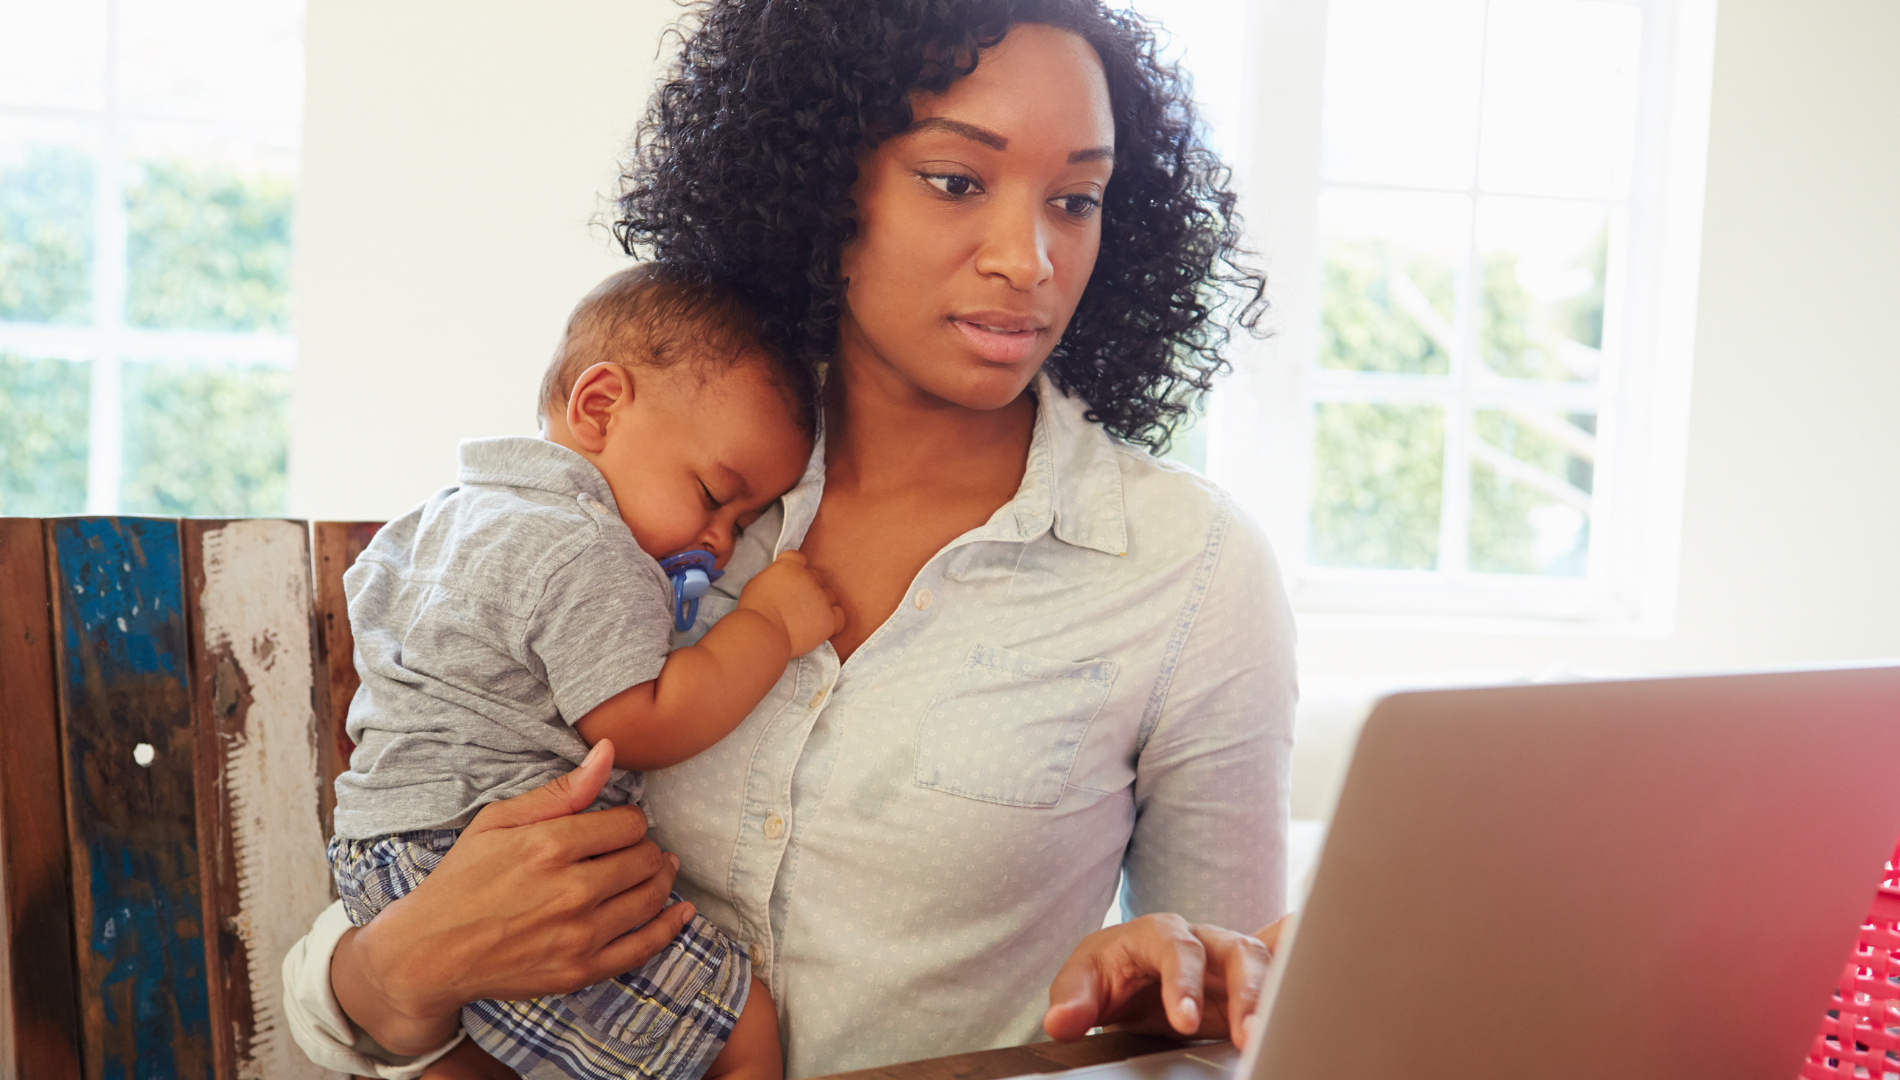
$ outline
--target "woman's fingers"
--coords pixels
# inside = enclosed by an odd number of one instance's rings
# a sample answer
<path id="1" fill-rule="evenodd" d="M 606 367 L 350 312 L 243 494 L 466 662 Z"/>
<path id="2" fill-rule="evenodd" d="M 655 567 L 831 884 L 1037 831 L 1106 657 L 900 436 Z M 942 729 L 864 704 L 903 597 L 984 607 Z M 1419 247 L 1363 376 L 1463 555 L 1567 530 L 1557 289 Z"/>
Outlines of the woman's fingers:
<path id="1" fill-rule="evenodd" d="M 1070 956 L 1051 983 L 1050 1004 L 1043 1021 L 1044 1030 L 1054 1039 L 1065 1042 L 1079 1039 L 1099 1023 L 1100 1016 L 1106 1011 L 1107 993 L 1095 953 L 1090 949 L 1096 935 L 1090 935 Z"/>
<path id="2" fill-rule="evenodd" d="M 596 981 L 638 968 L 659 951 L 684 928 L 695 912 L 694 905 L 683 901 L 667 907 L 637 929 L 613 939 L 595 957 Z"/>
<path id="3" fill-rule="evenodd" d="M 613 749 L 610 740 L 603 740 L 591 749 L 579 767 L 521 795 L 485 806 L 462 834 L 463 838 L 494 829 L 525 826 L 552 819 L 578 814 L 592 803 L 612 773 Z"/>
<path id="4" fill-rule="evenodd" d="M 558 819 L 541 824 L 535 830 L 538 844 L 545 845 L 548 853 L 565 863 L 596 857 L 636 846 L 646 841 L 647 821 L 644 812 L 635 806 L 627 805 Z"/>
<path id="5" fill-rule="evenodd" d="M 1052 983 L 1044 1027 L 1050 1037 L 1064 1041 L 1082 1037 L 1091 1027 L 1110 1024 L 1138 1030 L 1217 1038 L 1230 1033 L 1243 1039 L 1240 1024 L 1257 1009 L 1272 954 L 1262 937 L 1278 938 L 1278 922 L 1254 937 L 1210 925 L 1190 925 L 1175 915 L 1149 915 L 1090 935 L 1072 954 Z"/>
<path id="6" fill-rule="evenodd" d="M 593 905 L 604 904 L 626 892 L 651 885 L 662 898 L 670 888 L 677 868 L 677 858 L 662 851 L 650 840 L 643 840 L 630 846 L 605 853 L 581 863 L 574 868 L 576 880 L 581 882 Z M 629 924 L 615 933 L 630 929 L 633 924 Z M 643 917 L 652 917 L 650 910 Z"/>
<path id="7" fill-rule="evenodd" d="M 1052 1038 L 1067 1040 L 1078 1038 L 1097 1025 L 1129 1021 L 1135 1026 L 1156 1030 L 1170 1028 L 1183 1035 L 1194 1034 L 1204 1026 L 1203 986 L 1206 957 L 1200 940 L 1179 916 L 1150 915 L 1089 935 L 1071 956 L 1051 984 L 1050 1003 L 1043 1025 Z"/>
<path id="8" fill-rule="evenodd" d="M 590 871 L 589 883 L 597 899 L 594 909 L 587 917 L 596 930 L 600 946 L 652 919 L 666 906 L 676 876 L 678 863 L 676 857 L 661 852 L 649 842 L 628 856 L 617 855 L 595 860 L 585 867 Z M 597 870 L 595 864 L 604 862 L 610 864 Z"/>
<path id="9" fill-rule="evenodd" d="M 1180 1035 L 1194 1035 L 1202 1026 L 1206 954 L 1200 938 L 1181 919 L 1156 917 L 1154 924 L 1146 928 L 1154 941 L 1156 950 L 1152 955 L 1159 968 L 1162 1002 L 1170 1026 Z"/>
<path id="10" fill-rule="evenodd" d="M 1203 925 L 1190 928 L 1203 945 L 1210 969 L 1219 973 L 1224 995 L 1223 1009 L 1228 1030 L 1237 1043 L 1245 1041 L 1245 1022 L 1258 1005 L 1271 957 L 1268 947 L 1257 937 L 1240 934 L 1217 927 Z"/>

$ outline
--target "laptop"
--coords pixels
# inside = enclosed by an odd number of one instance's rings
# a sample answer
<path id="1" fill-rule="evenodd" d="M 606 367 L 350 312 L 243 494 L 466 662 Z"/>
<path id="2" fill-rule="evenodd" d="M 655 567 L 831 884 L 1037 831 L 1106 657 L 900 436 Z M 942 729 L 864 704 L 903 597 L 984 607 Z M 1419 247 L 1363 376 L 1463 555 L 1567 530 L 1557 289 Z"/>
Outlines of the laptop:
<path id="1" fill-rule="evenodd" d="M 1064 1074 L 1083 1080 L 1321 1080 L 1724 1077 L 1795 1080 L 1900 832 L 1900 667 L 1412 692 L 1382 700 L 1364 726 L 1296 935 L 1276 956 L 1262 1034 L 1244 1056 L 1228 1045 L 1197 1047 Z"/>

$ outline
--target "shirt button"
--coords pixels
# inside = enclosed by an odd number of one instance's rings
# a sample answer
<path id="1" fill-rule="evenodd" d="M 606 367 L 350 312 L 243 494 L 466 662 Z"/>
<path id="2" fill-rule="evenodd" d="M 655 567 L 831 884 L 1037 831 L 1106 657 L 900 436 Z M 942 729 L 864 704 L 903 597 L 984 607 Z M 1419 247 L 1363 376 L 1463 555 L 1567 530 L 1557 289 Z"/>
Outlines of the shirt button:
<path id="1" fill-rule="evenodd" d="M 824 699 L 826 691 L 821 687 L 812 695 L 808 702 L 808 708 L 816 709 Z"/>
<path id="2" fill-rule="evenodd" d="M 754 966 L 762 966 L 764 962 L 764 950 L 760 943 L 754 942 L 749 945 L 748 950 L 749 959 Z"/>
<path id="3" fill-rule="evenodd" d="M 924 610 L 929 608 L 934 602 L 934 596 L 932 592 L 929 588 L 924 588 L 919 590 L 914 599 L 914 605 L 919 610 Z"/>
<path id="4" fill-rule="evenodd" d="M 784 823 L 782 818 L 775 814 L 771 814 L 764 821 L 764 832 L 768 839 L 777 839 L 784 833 Z"/>

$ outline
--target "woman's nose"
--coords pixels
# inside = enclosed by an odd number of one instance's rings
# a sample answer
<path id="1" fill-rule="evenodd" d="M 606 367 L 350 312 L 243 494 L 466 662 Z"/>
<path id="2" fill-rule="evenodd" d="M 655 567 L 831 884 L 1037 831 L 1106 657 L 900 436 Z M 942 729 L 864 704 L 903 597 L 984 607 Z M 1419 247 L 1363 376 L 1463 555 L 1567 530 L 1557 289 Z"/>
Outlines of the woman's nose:
<path id="1" fill-rule="evenodd" d="M 1002 277 L 1015 290 L 1029 291 L 1051 278 L 1054 270 L 1039 201 L 1027 198 L 997 200 L 975 263 L 978 273 Z"/>

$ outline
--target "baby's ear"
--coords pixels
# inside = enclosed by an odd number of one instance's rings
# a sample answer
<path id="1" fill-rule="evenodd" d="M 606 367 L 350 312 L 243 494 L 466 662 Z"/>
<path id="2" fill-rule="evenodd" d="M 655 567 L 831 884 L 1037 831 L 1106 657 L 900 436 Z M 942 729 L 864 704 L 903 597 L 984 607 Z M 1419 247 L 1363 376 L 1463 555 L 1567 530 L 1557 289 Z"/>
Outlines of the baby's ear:
<path id="1" fill-rule="evenodd" d="M 619 406 L 633 402 L 634 382 L 624 367 L 611 362 L 601 362 L 588 367 L 578 377 L 570 394 L 566 414 L 567 425 L 577 443 L 589 453 L 599 453 L 604 449 L 611 414 Z"/>

